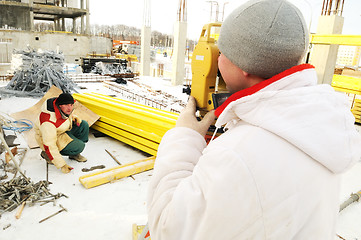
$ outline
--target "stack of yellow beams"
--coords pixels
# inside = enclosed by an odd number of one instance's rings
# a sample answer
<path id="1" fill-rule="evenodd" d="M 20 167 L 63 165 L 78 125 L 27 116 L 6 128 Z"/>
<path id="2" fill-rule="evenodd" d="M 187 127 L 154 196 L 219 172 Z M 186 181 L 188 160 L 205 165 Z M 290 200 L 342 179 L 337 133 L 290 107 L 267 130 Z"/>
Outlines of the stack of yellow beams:
<path id="1" fill-rule="evenodd" d="M 355 122 L 360 123 L 361 123 L 361 99 L 356 99 L 354 103 L 353 108 L 352 107 L 351 111 L 353 114 L 355 118 Z"/>
<path id="2" fill-rule="evenodd" d="M 96 93 L 91 93 L 79 94 L 75 93 L 73 95 L 75 99 L 95 113 L 99 115 L 100 119 L 91 127 L 123 142 L 152 155 L 156 155 L 158 146 L 164 134 L 170 129 L 174 127 L 179 114 L 162 110 L 125 100 Z"/>
<path id="3" fill-rule="evenodd" d="M 339 75 L 335 75 L 337 74 L 333 75 L 332 84 L 331 84 L 334 89 L 338 91 L 354 94 L 361 95 L 361 79 L 359 78 L 349 76 Z"/>

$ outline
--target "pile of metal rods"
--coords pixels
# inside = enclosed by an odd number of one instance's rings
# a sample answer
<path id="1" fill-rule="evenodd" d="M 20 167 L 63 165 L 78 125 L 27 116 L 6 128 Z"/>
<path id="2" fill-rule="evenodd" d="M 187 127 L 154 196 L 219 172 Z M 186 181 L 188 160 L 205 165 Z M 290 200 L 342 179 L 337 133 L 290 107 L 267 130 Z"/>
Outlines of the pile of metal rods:
<path id="1" fill-rule="evenodd" d="M 54 194 L 50 193 L 48 187 L 51 183 L 44 180 L 34 183 L 27 178 L 20 176 L 9 181 L 0 183 L 0 216 L 5 212 L 11 212 L 24 202 L 26 201 L 30 207 L 36 203 L 40 203 L 41 206 L 52 201 L 54 205 L 56 200 L 63 196 L 67 198 L 67 196 L 61 193 Z"/>
<path id="2" fill-rule="evenodd" d="M 21 171 L 20 166 L 25 155 L 26 151 L 23 153 L 23 157 L 21 159 L 19 164 L 14 157 L 15 153 L 9 147 L 5 139 L 3 130 L 0 124 L 0 152 L 6 151 L 5 156 L 5 160 L 8 153 L 14 165 L 15 169 L 11 170 L 7 169 L 6 168 L 11 166 L 10 161 L 6 160 L 0 167 L 5 173 L 0 180 L 0 217 L 5 212 L 10 212 L 17 208 L 20 205 L 24 206 L 26 202 L 31 206 L 37 203 L 45 204 L 51 202 L 55 204 L 55 200 L 63 196 L 68 197 L 62 193 L 54 194 L 50 193 L 48 187 L 51 183 L 46 180 L 40 181 L 36 183 L 33 182 Z M 1 181 L 7 177 L 6 172 L 10 172 L 14 174 L 13 178 L 9 182 Z M 22 175 L 16 177 L 18 171 Z"/>
<path id="3" fill-rule="evenodd" d="M 24 97 L 42 97 L 53 84 L 64 92 L 76 92 L 75 89 L 76 84 L 62 72 L 64 59 L 63 54 L 47 51 L 41 52 L 37 52 L 31 49 L 24 51 L 16 51 L 14 55 L 21 59 L 21 63 L 15 72 L 14 76 L 6 86 L 0 89 L 0 94 Z"/>

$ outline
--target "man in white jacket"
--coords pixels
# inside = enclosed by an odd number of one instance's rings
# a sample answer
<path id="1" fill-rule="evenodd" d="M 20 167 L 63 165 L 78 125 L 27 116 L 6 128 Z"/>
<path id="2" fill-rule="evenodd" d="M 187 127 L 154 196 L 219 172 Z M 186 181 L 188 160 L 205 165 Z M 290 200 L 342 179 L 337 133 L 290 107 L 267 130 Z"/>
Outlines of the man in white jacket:
<path id="1" fill-rule="evenodd" d="M 205 240 L 262 239 L 323 239 L 334 239 L 339 205 L 339 175 L 359 161 L 361 154 L 361 139 L 354 126 L 354 118 L 349 109 L 347 97 L 334 91 L 330 85 L 318 85 L 314 67 L 308 64 L 300 64 L 308 45 L 308 32 L 303 16 L 297 8 L 285 0 L 252 0 L 234 10 L 222 25 L 218 44 L 221 54 L 218 62 L 220 71 L 232 95 L 217 109 L 208 113 L 199 123 L 194 116 L 196 106 L 194 98 L 190 98 L 188 105 L 179 117 L 176 127 L 165 134 L 159 147 L 153 176 L 150 183 L 148 201 L 149 227 L 152 240 L 193 239 Z M 216 127 L 226 126 L 227 131 L 206 145 L 204 136 L 216 115 Z"/>

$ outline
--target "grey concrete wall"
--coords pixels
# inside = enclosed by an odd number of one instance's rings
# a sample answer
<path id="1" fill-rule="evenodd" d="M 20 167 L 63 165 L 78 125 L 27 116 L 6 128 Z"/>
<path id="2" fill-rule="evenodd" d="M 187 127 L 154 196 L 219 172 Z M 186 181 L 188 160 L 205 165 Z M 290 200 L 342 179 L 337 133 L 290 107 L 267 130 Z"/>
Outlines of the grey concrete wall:
<path id="1" fill-rule="evenodd" d="M 112 48 L 112 43 L 111 39 L 102 37 L 89 37 L 85 35 L 81 35 L 65 33 L 55 33 L 33 32 L 6 30 L 0 30 L 0 39 L 11 39 L 11 44 L 7 45 L 12 47 L 9 51 L 16 49 L 21 50 L 27 49 L 28 46 L 34 49 L 40 49 L 50 51 L 57 51 L 58 48 L 64 55 L 66 63 L 74 63 L 81 64 L 81 57 L 85 57 L 89 54 L 93 52 L 100 54 L 110 53 Z"/>
<path id="2" fill-rule="evenodd" d="M 91 44 L 90 48 L 93 53 L 93 51 L 99 54 L 110 54 L 112 50 L 112 40 L 109 38 L 100 37 L 96 36 L 93 36 L 91 39 Z"/>
<path id="3" fill-rule="evenodd" d="M 31 29 L 31 25 L 30 14 L 29 15 L 30 8 L 28 7 L 22 6 L 18 6 L 14 7 L 14 6 L 1 5 L 1 1 L 0 3 L 0 28 L 5 26 L 6 24 L 9 28 L 10 27 L 23 30 L 27 30 L 27 31 Z"/>

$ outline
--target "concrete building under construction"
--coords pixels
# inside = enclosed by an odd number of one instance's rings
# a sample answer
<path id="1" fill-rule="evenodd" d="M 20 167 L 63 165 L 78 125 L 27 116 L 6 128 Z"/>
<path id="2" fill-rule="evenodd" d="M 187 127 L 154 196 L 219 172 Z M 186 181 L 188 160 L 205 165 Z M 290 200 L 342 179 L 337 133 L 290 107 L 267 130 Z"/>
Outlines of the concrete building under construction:
<path id="1" fill-rule="evenodd" d="M 80 63 L 80 58 L 92 52 L 101 53 L 110 53 L 112 46 L 111 38 L 99 37 L 90 36 L 89 11 L 89 0 L 9 0 L 0 2 L 0 74 L 5 74 L 8 69 L 10 69 L 11 56 L 14 49 L 26 49 L 27 47 L 52 51 L 59 51 L 63 52 L 66 63 Z M 54 25 L 54 31 L 46 31 L 44 32 L 34 31 L 34 21 L 45 21 Z M 65 25 L 70 23 L 72 24 L 71 31 L 66 31 Z"/>

